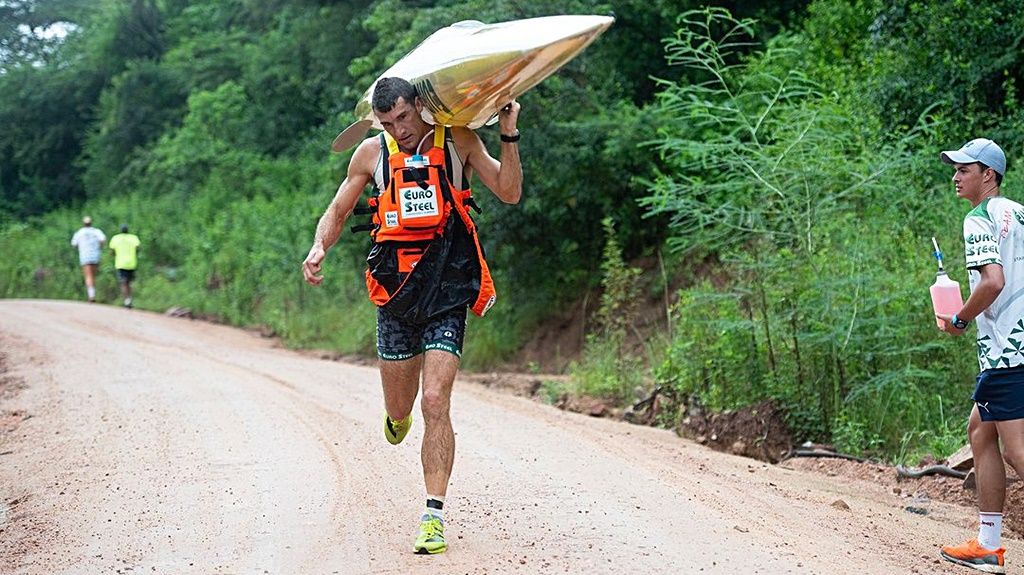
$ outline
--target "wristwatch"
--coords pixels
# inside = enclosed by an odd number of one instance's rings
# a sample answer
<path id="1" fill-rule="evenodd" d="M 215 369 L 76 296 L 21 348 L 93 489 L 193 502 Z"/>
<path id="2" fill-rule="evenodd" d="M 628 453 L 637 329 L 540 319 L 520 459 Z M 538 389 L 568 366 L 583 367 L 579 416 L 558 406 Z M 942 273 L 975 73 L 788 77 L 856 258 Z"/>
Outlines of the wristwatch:
<path id="1" fill-rule="evenodd" d="M 957 329 L 962 330 L 966 329 L 969 323 L 969 321 L 961 319 L 956 315 L 954 315 L 951 322 Z"/>
<path id="2" fill-rule="evenodd" d="M 508 143 L 513 143 L 518 142 L 521 136 L 519 130 L 517 129 L 514 134 L 509 136 L 504 134 L 500 134 L 500 141 Z"/>

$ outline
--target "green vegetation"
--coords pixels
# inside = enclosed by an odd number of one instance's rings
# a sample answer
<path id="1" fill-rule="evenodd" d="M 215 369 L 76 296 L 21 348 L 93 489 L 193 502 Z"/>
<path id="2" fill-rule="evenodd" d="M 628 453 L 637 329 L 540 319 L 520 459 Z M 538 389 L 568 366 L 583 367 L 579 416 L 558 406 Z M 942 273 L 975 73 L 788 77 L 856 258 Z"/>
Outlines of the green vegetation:
<path id="1" fill-rule="evenodd" d="M 640 268 L 626 267 L 611 219 L 607 218 L 603 222 L 606 240 L 602 261 L 601 301 L 594 319 L 594 327 L 587 337 L 581 360 L 572 370 L 576 383 L 576 392 L 580 394 L 607 397 L 620 402 L 627 402 L 633 398 L 633 391 L 639 386 L 642 390 L 644 357 L 631 353 L 627 346 L 640 295 L 639 290 Z"/>
<path id="2" fill-rule="evenodd" d="M 367 236 L 346 234 L 325 261 L 327 281 L 317 290 L 302 283 L 300 267 L 319 217 L 344 174 L 349 155 L 328 152 L 334 135 L 351 122 L 355 101 L 382 70 L 439 27 L 465 18 L 493 22 L 560 13 L 616 13 L 616 24 L 575 60 L 522 98 L 524 200 L 510 207 L 481 192 L 480 227 L 499 291 L 498 305 L 483 319 L 471 319 L 464 366 L 482 371 L 508 362 L 543 321 L 583 300 L 592 303 L 584 349 L 568 370 L 574 383 L 545 382 L 542 394 L 556 399 L 566 388 L 628 404 L 658 388 L 664 400 L 659 422 L 673 427 L 689 405 L 728 410 L 772 397 L 802 440 L 830 441 L 843 451 L 898 460 L 950 453 L 962 443 L 975 367 L 971 337 L 952 339 L 934 330 L 927 289 L 933 278 L 930 237 L 937 236 L 954 278 L 966 285 L 959 262 L 959 221 L 967 207 L 953 195 L 937 152 L 983 134 L 999 141 L 1011 160 L 1004 191 L 1020 200 L 1016 162 L 1024 153 L 1024 111 L 1017 92 L 1024 68 L 1019 26 L 1024 10 L 1021 0 L 1000 0 L 982 6 L 934 0 L 815 0 L 741 3 L 742 13 L 689 1 L 554 1 L 308 0 L 16 0 L 0 5 L 0 206 L 0 297 L 81 298 L 78 260 L 67 242 L 85 213 L 109 233 L 126 221 L 143 241 L 135 305 L 159 311 L 178 305 L 234 325 L 264 325 L 292 346 L 373 354 L 373 313 L 362 284 Z M 664 301 L 659 333 L 639 330 L 643 302 Z M 100 299 L 117 299 L 112 270 L 102 270 Z M 483 127 L 480 135 L 496 151 L 497 132 Z"/>
<path id="3" fill-rule="evenodd" d="M 970 383 L 973 369 L 969 352 L 950 339 L 938 338 L 928 318 L 926 258 L 907 259 L 906 251 L 929 252 L 908 215 L 913 211 L 894 190 L 913 190 L 920 159 L 908 151 L 925 148 L 935 120 L 924 119 L 900 132 L 878 133 L 864 108 L 842 95 L 824 92 L 819 82 L 799 71 L 799 37 L 777 36 L 762 50 L 749 50 L 753 23 L 735 20 L 722 10 L 685 13 L 679 35 L 667 42 L 668 61 L 690 68 L 706 79 L 691 83 L 666 83 L 659 97 L 662 128 L 653 143 L 666 163 L 640 203 L 671 218 L 669 246 L 686 255 L 713 254 L 724 263 L 726 286 L 710 289 L 704 284 L 685 291 L 676 309 L 681 320 L 667 361 L 658 369 L 659 378 L 671 383 L 674 396 L 722 410 L 770 397 L 780 400 L 792 428 L 808 440 L 835 441 L 852 452 L 900 445 L 906 430 L 940 420 L 927 397 L 954 397 Z"/>

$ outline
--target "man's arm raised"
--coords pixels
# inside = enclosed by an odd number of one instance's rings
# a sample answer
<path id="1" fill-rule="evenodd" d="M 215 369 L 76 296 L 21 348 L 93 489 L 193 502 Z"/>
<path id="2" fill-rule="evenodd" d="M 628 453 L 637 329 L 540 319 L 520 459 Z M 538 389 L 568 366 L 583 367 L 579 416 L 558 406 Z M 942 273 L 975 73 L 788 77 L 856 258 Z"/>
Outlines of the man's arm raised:
<path id="1" fill-rule="evenodd" d="M 522 192 L 523 174 L 517 142 L 508 142 L 502 141 L 499 160 L 495 160 L 488 152 L 480 138 L 473 132 L 467 129 L 453 130 L 453 136 L 457 138 L 456 145 L 466 153 L 466 162 L 480 179 L 483 184 L 505 203 L 514 204 L 519 202 Z M 501 134 L 511 136 L 517 133 L 516 125 L 520 106 L 518 102 L 513 101 L 499 112 L 499 122 Z"/>

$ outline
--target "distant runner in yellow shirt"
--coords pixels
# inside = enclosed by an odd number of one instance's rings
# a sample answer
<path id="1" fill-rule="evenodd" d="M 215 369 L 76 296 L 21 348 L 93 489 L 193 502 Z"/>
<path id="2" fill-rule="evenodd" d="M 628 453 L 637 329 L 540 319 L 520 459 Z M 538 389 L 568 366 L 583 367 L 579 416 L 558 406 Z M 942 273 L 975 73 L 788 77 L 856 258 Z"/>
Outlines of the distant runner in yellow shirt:
<path id="1" fill-rule="evenodd" d="M 114 265 L 126 308 L 132 308 L 131 282 L 134 278 L 137 265 L 137 256 L 140 244 L 140 240 L 136 235 L 129 233 L 128 224 L 122 224 L 120 233 L 112 237 L 109 242 L 110 250 L 115 259 Z"/>

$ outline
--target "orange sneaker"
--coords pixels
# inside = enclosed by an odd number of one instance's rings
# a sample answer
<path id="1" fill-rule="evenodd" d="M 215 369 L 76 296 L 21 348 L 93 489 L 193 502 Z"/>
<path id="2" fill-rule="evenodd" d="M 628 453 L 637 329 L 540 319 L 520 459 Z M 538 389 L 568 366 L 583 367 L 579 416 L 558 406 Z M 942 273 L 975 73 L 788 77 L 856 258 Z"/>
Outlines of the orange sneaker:
<path id="1" fill-rule="evenodd" d="M 1005 573 L 1004 562 L 1004 548 L 1001 547 L 995 550 L 989 550 L 983 547 L 978 543 L 977 538 L 973 538 L 958 546 L 941 546 L 941 556 L 949 561 L 984 572 L 1000 574 Z"/>

